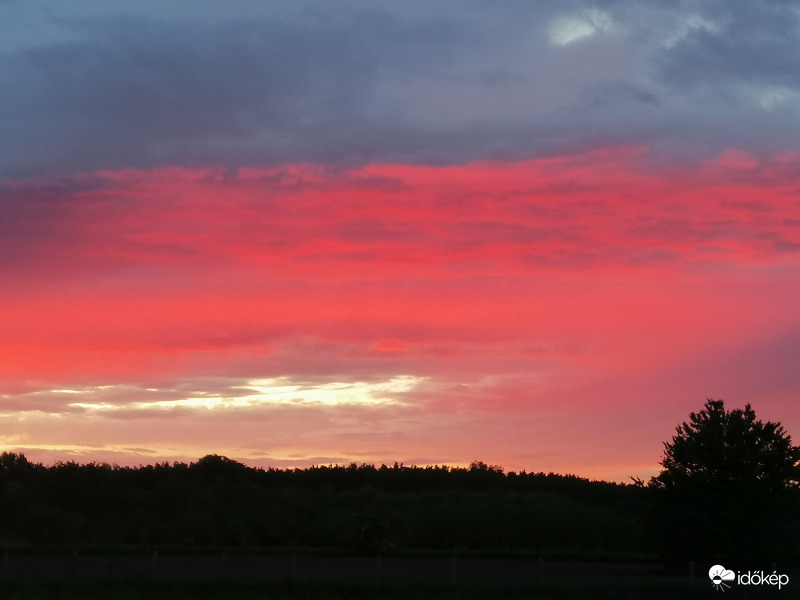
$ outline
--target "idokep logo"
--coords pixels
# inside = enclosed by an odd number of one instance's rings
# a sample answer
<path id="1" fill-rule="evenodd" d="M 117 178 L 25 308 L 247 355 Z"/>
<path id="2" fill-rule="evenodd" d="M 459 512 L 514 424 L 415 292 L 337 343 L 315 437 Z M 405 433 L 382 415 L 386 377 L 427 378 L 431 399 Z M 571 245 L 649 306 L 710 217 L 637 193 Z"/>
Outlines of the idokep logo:
<path id="1" fill-rule="evenodd" d="M 777 572 L 765 573 L 762 571 L 756 571 L 738 572 L 735 574 L 732 570 L 726 569 L 721 565 L 714 565 L 709 570 L 709 577 L 714 588 L 723 591 L 732 586 L 727 582 L 734 582 L 738 585 L 748 586 L 753 585 L 773 585 L 780 589 L 789 583 L 789 577 L 785 574 L 778 574 Z"/>
<path id="2" fill-rule="evenodd" d="M 729 588 L 731 587 L 727 582 L 735 580 L 735 575 L 733 571 L 725 569 L 722 565 L 713 565 L 709 571 L 709 576 L 715 589 L 725 591 L 725 588 Z"/>

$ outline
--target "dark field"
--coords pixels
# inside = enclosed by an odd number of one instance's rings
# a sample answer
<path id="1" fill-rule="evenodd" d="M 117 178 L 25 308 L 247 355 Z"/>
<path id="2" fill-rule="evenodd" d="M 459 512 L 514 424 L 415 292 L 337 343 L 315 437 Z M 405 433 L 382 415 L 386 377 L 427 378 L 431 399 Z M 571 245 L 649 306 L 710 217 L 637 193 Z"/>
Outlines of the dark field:
<path id="1" fill-rule="evenodd" d="M 381 586 L 282 584 L 243 585 L 239 584 L 192 584 L 127 582 L 122 584 L 34 584 L 2 588 L 3 597 L 12 600 L 135 600 L 142 599 L 165 600 L 239 600 L 262 599 L 287 600 L 491 600 L 534 600 L 557 599 L 567 600 L 618 599 L 641 599 L 664 600 L 713 597 L 714 591 L 693 589 L 683 586 L 606 587 L 602 588 L 576 588 L 566 589 L 545 587 L 529 588 L 500 588 L 439 586 L 431 585 Z M 728 593 L 725 598 L 740 598 L 744 596 Z"/>
<path id="2" fill-rule="evenodd" d="M 44 582 L 97 581 L 122 581 L 137 580 L 183 582 L 279 583 L 288 581 L 316 584 L 424 584 L 512 586 L 547 585 L 601 585 L 610 581 L 634 585 L 654 583 L 674 583 L 682 579 L 664 574 L 656 565 L 574 562 L 458 557 L 393 557 L 234 555 L 54 555 L 9 555 L 3 558 L 3 575 L 6 582 L 38 581 Z"/>
<path id="3" fill-rule="evenodd" d="M 4 560 L 1 598 L 38 599 L 96 599 L 161 598 L 238 599 L 251 598 L 346 599 L 507 598 L 511 599 L 534 598 L 690 598 L 717 597 L 704 572 L 694 578 L 667 575 L 655 565 L 448 557 L 238 556 L 214 555 L 75 555 L 9 555 Z M 725 598 L 756 598 L 764 595 L 742 595 L 742 590 L 733 588 Z M 780 598 L 800 597 L 785 587 L 780 593 Z"/>

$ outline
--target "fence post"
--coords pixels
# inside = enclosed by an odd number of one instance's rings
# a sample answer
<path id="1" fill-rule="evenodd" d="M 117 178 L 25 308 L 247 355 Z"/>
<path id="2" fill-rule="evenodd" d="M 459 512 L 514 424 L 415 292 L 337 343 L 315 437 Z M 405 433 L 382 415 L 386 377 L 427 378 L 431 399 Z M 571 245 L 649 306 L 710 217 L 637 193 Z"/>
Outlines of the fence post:
<path id="1" fill-rule="evenodd" d="M 151 578 L 156 579 L 158 575 L 158 552 L 156 548 L 153 551 L 151 563 Z"/>
<path id="2" fill-rule="evenodd" d="M 453 553 L 451 561 L 451 580 L 452 584 L 456 584 L 458 581 L 458 559 L 457 554 Z"/>

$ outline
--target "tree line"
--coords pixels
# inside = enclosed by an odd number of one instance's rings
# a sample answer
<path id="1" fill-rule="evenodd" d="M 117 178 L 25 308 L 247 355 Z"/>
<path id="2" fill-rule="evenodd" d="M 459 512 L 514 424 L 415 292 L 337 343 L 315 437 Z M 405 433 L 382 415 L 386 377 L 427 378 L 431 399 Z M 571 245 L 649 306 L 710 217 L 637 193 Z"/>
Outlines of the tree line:
<path id="1" fill-rule="evenodd" d="M 208 455 L 195 462 L 122 467 L 99 463 L 60 462 L 50 467 L 28 461 L 22 453 L 0 454 L 0 543 L 7 547 L 137 547 L 302 549 L 362 553 L 385 553 L 410 551 L 537 552 L 593 554 L 646 552 L 641 533 L 644 490 L 634 485 L 625 485 L 549 473 L 504 472 L 502 468 L 476 461 L 468 467 L 384 465 L 361 464 L 318 466 L 302 469 L 253 468 L 223 456 Z"/>

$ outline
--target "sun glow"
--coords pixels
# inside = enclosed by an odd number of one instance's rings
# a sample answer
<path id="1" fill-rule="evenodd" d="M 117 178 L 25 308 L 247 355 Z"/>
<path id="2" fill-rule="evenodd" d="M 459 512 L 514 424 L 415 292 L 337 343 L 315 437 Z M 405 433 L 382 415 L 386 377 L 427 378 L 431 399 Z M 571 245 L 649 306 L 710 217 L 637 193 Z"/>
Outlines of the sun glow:
<path id="1" fill-rule="evenodd" d="M 404 375 L 394 377 L 384 381 L 370 382 L 361 381 L 351 382 L 338 381 L 323 383 L 309 383 L 295 382 L 287 377 L 248 380 L 242 384 L 227 388 L 229 393 L 216 393 L 210 392 L 200 395 L 195 394 L 167 400 L 110 402 L 101 400 L 91 401 L 91 395 L 101 395 L 101 386 L 80 390 L 50 390 L 54 393 L 81 394 L 84 400 L 67 404 L 71 408 L 97 412 L 187 408 L 191 409 L 204 408 L 210 410 L 253 407 L 267 405 L 318 406 L 353 405 L 368 406 L 405 404 L 401 395 L 410 392 L 426 378 Z M 147 388 L 147 392 L 152 393 L 155 389 Z"/>

